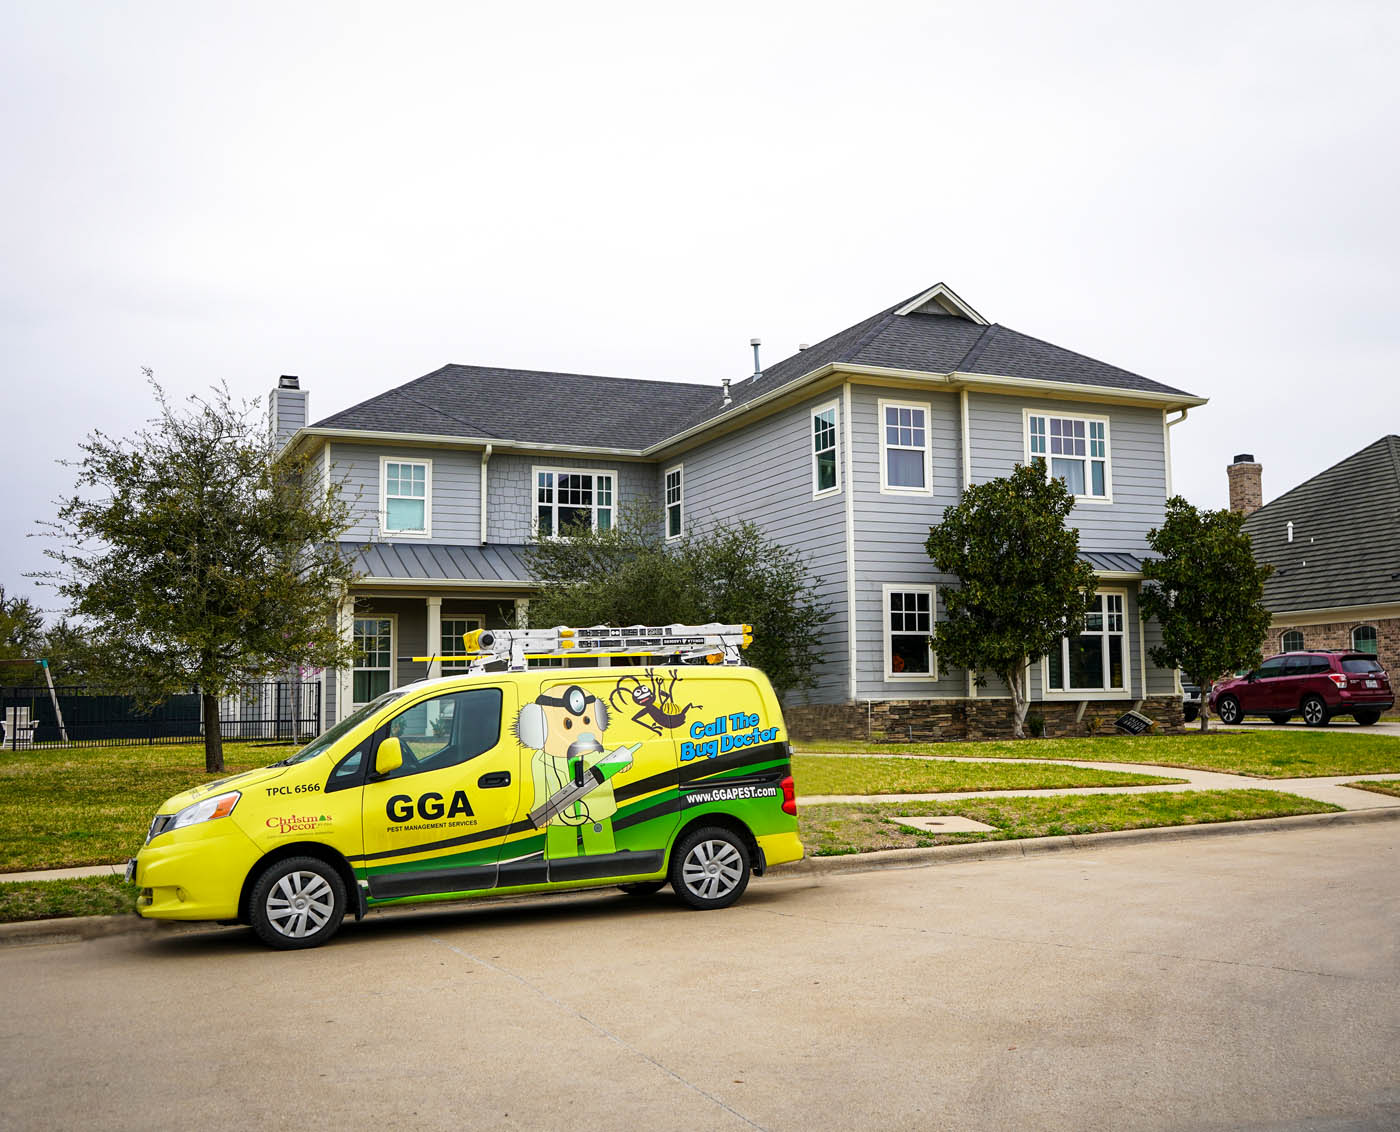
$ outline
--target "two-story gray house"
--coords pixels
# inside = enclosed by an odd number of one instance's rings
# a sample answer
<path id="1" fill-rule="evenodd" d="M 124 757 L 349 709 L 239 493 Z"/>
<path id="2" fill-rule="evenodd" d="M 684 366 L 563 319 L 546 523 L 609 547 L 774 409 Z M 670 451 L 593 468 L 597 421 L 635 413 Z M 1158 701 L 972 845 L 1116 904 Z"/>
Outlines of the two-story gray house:
<path id="1" fill-rule="evenodd" d="M 1171 486 L 1170 429 L 1204 399 L 992 323 L 940 283 L 740 381 L 712 386 L 451 364 L 312 424 L 296 378 L 284 378 L 270 398 L 271 425 L 286 444 L 314 453 L 319 476 L 341 481 L 357 510 L 346 544 L 363 575 L 342 602 L 339 621 L 361 656 L 353 670 L 324 673 L 327 724 L 386 689 L 428 674 L 412 656 L 461 653 L 460 636 L 470 628 L 501 626 L 526 613 L 534 585 L 521 559 L 527 541 L 580 519 L 607 528 L 630 498 L 648 496 L 664 507 L 665 537 L 719 520 L 753 518 L 772 537 L 803 552 L 831 610 L 818 684 L 788 705 L 792 730 L 855 737 L 874 732 L 954 737 L 1005 732 L 1011 716 L 1005 689 L 945 664 L 928 648 L 928 633 L 951 579 L 935 574 L 923 546 L 929 528 L 966 485 L 1006 474 L 1018 463 L 1034 462 L 1072 487 L 1082 551 L 1099 576 L 1098 607 L 1082 634 L 1031 666 L 1032 710 L 1046 718 L 1049 733 L 1074 732 L 1137 705 L 1169 725 L 1181 719 L 1177 677 L 1149 662 L 1155 626 L 1143 622 L 1136 600 L 1148 530 L 1161 521 Z"/>

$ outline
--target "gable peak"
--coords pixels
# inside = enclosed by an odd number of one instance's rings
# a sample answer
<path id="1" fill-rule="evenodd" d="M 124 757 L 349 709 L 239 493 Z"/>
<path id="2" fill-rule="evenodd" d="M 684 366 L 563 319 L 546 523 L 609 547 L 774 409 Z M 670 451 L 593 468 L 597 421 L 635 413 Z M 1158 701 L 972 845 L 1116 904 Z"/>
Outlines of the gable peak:
<path id="1" fill-rule="evenodd" d="M 988 321 L 944 283 L 940 282 L 895 309 L 895 314 L 901 316 L 918 313 L 958 317 L 982 326 L 988 325 Z"/>

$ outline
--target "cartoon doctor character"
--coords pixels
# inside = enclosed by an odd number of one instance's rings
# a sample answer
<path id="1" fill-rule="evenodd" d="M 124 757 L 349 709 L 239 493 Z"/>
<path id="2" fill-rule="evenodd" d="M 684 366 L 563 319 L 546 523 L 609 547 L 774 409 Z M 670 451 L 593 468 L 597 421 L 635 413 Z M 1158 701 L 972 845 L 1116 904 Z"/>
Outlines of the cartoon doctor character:
<path id="1" fill-rule="evenodd" d="M 533 826 L 546 829 L 546 856 L 551 859 L 616 852 L 611 818 L 618 809 L 610 779 L 631 767 L 634 755 L 641 745 L 620 746 L 606 753 L 600 738 L 610 722 L 607 704 L 575 684 L 556 695 L 552 688 L 522 708 L 516 722 L 516 733 L 522 744 L 535 752 L 531 762 L 534 807 L 528 815 Z"/>

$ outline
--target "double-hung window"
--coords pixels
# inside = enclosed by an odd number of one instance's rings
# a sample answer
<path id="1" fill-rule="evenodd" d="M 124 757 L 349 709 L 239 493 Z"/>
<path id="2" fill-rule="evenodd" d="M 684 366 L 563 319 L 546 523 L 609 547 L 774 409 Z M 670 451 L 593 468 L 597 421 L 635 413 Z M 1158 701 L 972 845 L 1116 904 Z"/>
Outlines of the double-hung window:
<path id="1" fill-rule="evenodd" d="M 888 493 L 931 493 L 931 458 L 929 432 L 929 403 L 905 403 L 880 400 L 879 405 L 881 436 L 881 491 Z"/>
<path id="2" fill-rule="evenodd" d="M 667 470 L 665 474 L 665 509 L 666 535 L 667 539 L 678 538 L 683 532 L 683 466 L 679 465 Z"/>
<path id="3" fill-rule="evenodd" d="M 1079 634 L 1063 638 L 1058 651 L 1052 651 L 1046 662 L 1046 691 L 1050 693 L 1126 691 L 1128 660 L 1124 594 L 1115 592 L 1099 592 L 1086 616 L 1084 627 Z"/>
<path id="4" fill-rule="evenodd" d="M 931 586 L 913 585 L 898 586 L 884 585 L 883 592 L 885 627 L 885 680 L 936 680 L 935 660 L 930 641 L 934 616 L 935 588 Z"/>
<path id="5" fill-rule="evenodd" d="M 572 469 L 535 467 L 534 474 L 536 496 L 534 522 L 536 533 L 542 537 L 566 535 L 570 528 L 584 527 L 597 531 L 607 531 L 613 527 L 615 474 L 609 471 L 584 471 Z"/>
<path id="6" fill-rule="evenodd" d="M 393 687 L 393 617 L 355 617 L 353 627 L 352 704 L 356 706 L 367 704 Z"/>
<path id="7" fill-rule="evenodd" d="M 1108 422 L 1106 418 L 1049 415 L 1027 411 L 1026 418 L 1028 459 L 1035 465 L 1048 470 L 1049 475 L 1061 479 L 1072 494 L 1083 499 L 1108 501 L 1111 497 Z"/>
<path id="8" fill-rule="evenodd" d="M 838 408 L 836 401 L 812 410 L 812 489 L 814 498 L 840 491 L 837 431 Z"/>
<path id="9" fill-rule="evenodd" d="M 427 537 L 431 534 L 431 460 L 401 460 L 386 456 L 381 458 L 381 526 L 385 534 Z"/>
<path id="10" fill-rule="evenodd" d="M 465 653 L 464 637 L 466 633 L 482 629 L 482 620 L 476 617 L 442 617 L 440 625 L 440 648 L 439 652 L 441 667 L 444 672 L 465 669 L 469 662 Z"/>

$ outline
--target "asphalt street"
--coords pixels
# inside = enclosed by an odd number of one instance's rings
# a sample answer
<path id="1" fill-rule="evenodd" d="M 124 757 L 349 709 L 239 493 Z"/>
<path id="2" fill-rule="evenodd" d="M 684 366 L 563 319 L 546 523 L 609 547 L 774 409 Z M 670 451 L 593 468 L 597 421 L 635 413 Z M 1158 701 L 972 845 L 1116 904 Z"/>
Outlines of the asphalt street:
<path id="1" fill-rule="evenodd" d="M 1160 843 L 830 876 L 756 880 L 741 904 L 720 913 L 685 912 L 665 894 L 647 901 L 609 892 L 374 917 L 311 953 L 270 953 L 237 928 L 0 949 L 6 1007 L 0 1035 L 0 1128 L 228 1128 L 999 1129 L 1394 1128 L 1400 1125 L 1400 822 Z"/>

